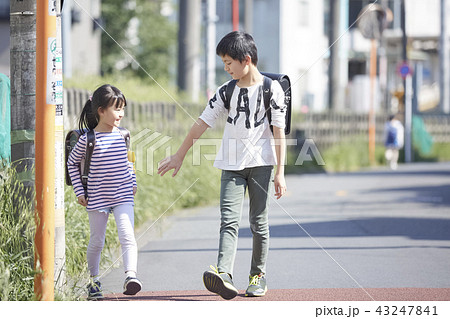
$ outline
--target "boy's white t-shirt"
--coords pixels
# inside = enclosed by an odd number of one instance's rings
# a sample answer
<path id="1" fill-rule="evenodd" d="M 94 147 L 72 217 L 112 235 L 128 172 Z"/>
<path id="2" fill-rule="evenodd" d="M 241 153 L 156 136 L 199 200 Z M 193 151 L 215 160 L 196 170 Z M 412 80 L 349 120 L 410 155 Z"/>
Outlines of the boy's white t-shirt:
<path id="1" fill-rule="evenodd" d="M 284 130 L 286 109 L 285 96 L 280 84 L 276 81 L 272 81 L 270 102 L 271 110 L 271 123 L 268 122 L 263 99 L 263 81 L 247 88 L 241 88 L 236 85 L 231 98 L 229 111 L 224 104 L 226 88 L 230 80 L 219 87 L 199 118 L 209 126 L 213 128 L 217 120 L 225 117 L 226 121 L 222 142 L 213 166 L 223 170 L 241 170 L 245 168 L 272 165 L 277 165 L 274 139 L 270 128 L 270 124 Z"/>

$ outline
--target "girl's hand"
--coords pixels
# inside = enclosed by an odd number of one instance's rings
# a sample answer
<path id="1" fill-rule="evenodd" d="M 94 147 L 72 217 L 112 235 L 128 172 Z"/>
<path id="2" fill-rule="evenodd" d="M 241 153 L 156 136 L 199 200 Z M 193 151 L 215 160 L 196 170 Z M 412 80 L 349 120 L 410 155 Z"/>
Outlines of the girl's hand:
<path id="1" fill-rule="evenodd" d="M 82 195 L 78 197 L 78 203 L 83 206 L 86 207 L 88 203 L 88 202 L 85 197 L 86 196 Z"/>
<path id="2" fill-rule="evenodd" d="M 158 163 L 158 171 L 157 173 L 162 176 L 164 176 L 164 174 L 170 170 L 174 169 L 174 171 L 172 175 L 172 177 L 176 176 L 176 175 L 181 167 L 183 160 L 176 154 L 173 155 L 168 157 L 164 159 Z"/>
<path id="3" fill-rule="evenodd" d="M 137 187 L 133 187 L 133 197 L 135 195 L 137 191 Z"/>
<path id="4" fill-rule="evenodd" d="M 275 195 L 277 199 L 281 198 L 286 192 L 287 189 L 285 179 L 283 174 L 276 174 L 274 178 Z"/>

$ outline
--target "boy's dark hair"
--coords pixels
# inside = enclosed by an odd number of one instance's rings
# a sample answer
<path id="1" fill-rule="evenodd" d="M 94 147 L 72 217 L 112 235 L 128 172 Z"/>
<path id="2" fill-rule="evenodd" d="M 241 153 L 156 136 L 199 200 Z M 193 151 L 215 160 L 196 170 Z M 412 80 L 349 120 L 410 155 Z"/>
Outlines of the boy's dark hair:
<path id="1" fill-rule="evenodd" d="M 244 61 L 247 55 L 251 57 L 252 64 L 256 66 L 258 61 L 257 49 L 256 44 L 253 38 L 250 34 L 240 31 L 233 31 L 224 36 L 218 44 L 216 50 L 216 54 L 222 57 L 226 55 L 230 56 L 233 59 L 242 62 Z"/>
<path id="2" fill-rule="evenodd" d="M 93 94 L 84 105 L 79 121 L 79 128 L 81 131 L 85 131 L 85 128 L 91 130 L 95 128 L 98 124 L 99 119 L 98 114 L 98 109 L 101 108 L 116 107 L 126 106 L 127 104 L 125 97 L 119 89 L 109 84 L 105 84 L 96 89 Z"/>

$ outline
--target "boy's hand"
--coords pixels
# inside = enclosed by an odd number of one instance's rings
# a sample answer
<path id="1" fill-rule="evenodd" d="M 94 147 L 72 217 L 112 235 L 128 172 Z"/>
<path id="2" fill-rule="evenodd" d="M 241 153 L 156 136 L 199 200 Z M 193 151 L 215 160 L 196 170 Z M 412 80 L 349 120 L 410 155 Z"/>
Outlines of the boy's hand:
<path id="1" fill-rule="evenodd" d="M 164 176 L 164 174 L 170 170 L 174 169 L 174 171 L 172 175 L 172 177 L 176 176 L 176 175 L 181 167 L 183 160 L 176 154 L 173 155 L 168 157 L 164 159 L 158 163 L 158 171 L 157 173 L 162 176 Z"/>
<path id="2" fill-rule="evenodd" d="M 82 195 L 78 197 L 78 203 L 83 206 L 86 207 L 88 203 L 88 202 L 85 197 L 86 196 Z"/>
<path id="3" fill-rule="evenodd" d="M 135 195 L 137 191 L 137 187 L 133 187 L 133 197 Z"/>
<path id="4" fill-rule="evenodd" d="M 274 178 L 275 195 L 277 199 L 281 198 L 285 193 L 287 189 L 285 179 L 283 174 L 276 174 Z"/>

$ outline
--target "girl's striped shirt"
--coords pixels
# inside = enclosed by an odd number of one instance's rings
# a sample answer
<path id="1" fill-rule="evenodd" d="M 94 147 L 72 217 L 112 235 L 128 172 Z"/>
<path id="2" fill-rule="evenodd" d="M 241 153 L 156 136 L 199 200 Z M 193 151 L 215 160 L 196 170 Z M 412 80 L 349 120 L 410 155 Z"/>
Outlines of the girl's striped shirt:
<path id="1" fill-rule="evenodd" d="M 128 161 L 126 144 L 122 135 L 117 128 L 112 132 L 95 132 L 95 144 L 91 160 L 87 186 L 88 198 L 87 210 L 96 210 L 121 204 L 128 203 L 134 203 L 133 187 L 137 187 L 136 178 L 133 167 L 133 164 Z M 69 174 L 77 197 L 84 195 L 84 190 L 81 181 L 79 166 L 86 153 L 86 133 L 79 138 L 79 139 L 73 150 L 70 154 L 67 162 Z"/>

